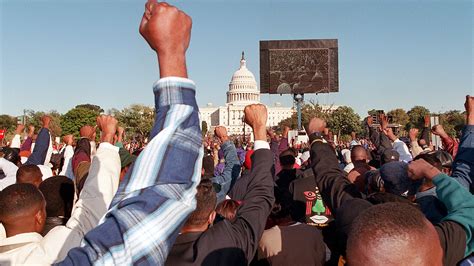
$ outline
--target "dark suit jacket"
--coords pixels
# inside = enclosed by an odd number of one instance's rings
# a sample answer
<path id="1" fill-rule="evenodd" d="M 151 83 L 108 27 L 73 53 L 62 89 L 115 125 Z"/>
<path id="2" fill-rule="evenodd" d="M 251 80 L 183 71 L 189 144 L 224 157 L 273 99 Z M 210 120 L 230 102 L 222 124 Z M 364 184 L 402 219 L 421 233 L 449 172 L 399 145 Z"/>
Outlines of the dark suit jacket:
<path id="1" fill-rule="evenodd" d="M 272 154 L 270 150 L 266 149 L 260 149 L 255 151 L 252 157 L 252 166 L 248 186 L 248 190 L 243 200 L 243 204 L 239 208 L 236 215 L 236 219 L 233 223 L 225 220 L 216 224 L 204 232 L 192 233 L 187 233 L 179 235 L 167 258 L 166 265 L 248 265 L 253 258 L 264 230 L 265 224 L 274 202 L 272 169 L 273 165 Z"/>

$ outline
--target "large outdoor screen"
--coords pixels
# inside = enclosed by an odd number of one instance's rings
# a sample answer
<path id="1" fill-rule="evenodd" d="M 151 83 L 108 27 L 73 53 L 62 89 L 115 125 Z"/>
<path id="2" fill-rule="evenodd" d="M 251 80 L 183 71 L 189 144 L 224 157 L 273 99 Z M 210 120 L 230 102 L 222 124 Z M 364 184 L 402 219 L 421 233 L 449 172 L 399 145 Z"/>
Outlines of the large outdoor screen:
<path id="1" fill-rule="evenodd" d="M 290 40 L 260 41 L 260 93 L 281 94 L 325 93 L 334 92 L 338 92 L 338 43 L 337 39 L 323 39 L 319 40 Z"/>

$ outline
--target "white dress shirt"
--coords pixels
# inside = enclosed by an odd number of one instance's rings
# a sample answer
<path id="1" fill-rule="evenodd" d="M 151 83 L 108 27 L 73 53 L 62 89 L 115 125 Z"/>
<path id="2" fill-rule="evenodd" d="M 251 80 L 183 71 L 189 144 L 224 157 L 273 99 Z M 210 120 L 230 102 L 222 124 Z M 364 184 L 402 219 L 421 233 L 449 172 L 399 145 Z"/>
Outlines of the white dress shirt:
<path id="1" fill-rule="evenodd" d="M 0 191 L 7 187 L 8 186 L 15 183 L 16 181 L 16 173 L 18 169 L 16 165 L 9 161 L 3 158 L 0 158 L 0 169 L 4 171 L 5 176 L 4 177 L 0 177 Z"/>
<path id="2" fill-rule="evenodd" d="M 72 146 L 71 145 L 67 145 L 65 148 L 64 155 L 64 163 L 60 173 L 58 174 L 61 175 L 66 175 L 67 170 L 69 165 L 71 162 L 72 158 L 74 154 L 74 150 Z M 72 178 L 71 176 L 70 178 Z"/>
<path id="3" fill-rule="evenodd" d="M 49 265 L 64 259 L 70 249 L 80 246 L 81 241 L 86 233 L 97 225 L 99 221 L 106 212 L 118 187 L 120 171 L 120 159 L 118 153 L 118 148 L 109 143 L 102 143 L 97 150 L 96 156 L 92 160 L 90 171 L 78 200 L 75 205 L 70 218 L 65 226 L 55 226 L 44 238 L 36 233 L 25 233 L 2 239 L 0 239 L 0 263 L 9 263 L 10 265 L 21 264 Z"/>

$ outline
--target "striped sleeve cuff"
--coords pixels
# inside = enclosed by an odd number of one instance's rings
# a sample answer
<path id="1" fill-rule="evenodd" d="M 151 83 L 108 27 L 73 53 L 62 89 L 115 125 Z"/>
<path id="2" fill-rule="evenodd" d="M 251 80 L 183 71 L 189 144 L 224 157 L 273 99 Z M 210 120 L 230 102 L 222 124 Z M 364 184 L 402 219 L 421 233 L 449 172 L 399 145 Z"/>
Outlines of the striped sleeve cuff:
<path id="1" fill-rule="evenodd" d="M 195 83 L 191 80 L 185 78 L 175 77 L 167 77 L 159 80 L 153 85 L 153 89 L 155 94 L 155 106 L 159 107 L 162 106 L 166 106 L 178 104 L 192 105 L 196 105 L 195 96 Z"/>

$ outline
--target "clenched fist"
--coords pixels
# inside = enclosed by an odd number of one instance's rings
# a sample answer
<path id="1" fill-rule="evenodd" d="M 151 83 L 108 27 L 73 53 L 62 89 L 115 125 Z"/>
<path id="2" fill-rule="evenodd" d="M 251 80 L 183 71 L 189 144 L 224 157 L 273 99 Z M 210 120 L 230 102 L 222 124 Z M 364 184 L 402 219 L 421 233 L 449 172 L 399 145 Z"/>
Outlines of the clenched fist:
<path id="1" fill-rule="evenodd" d="M 73 143 L 74 139 L 73 135 L 67 135 L 63 137 L 63 141 L 66 145 L 70 145 L 70 147 Z"/>
<path id="2" fill-rule="evenodd" d="M 80 133 L 81 138 L 88 138 L 90 140 L 94 140 L 94 138 L 95 128 L 89 125 L 86 125 L 82 127 L 81 126 Z"/>
<path id="3" fill-rule="evenodd" d="M 25 128 L 25 125 L 21 124 L 18 124 L 16 129 L 15 133 L 19 135 L 22 134 Z"/>
<path id="4" fill-rule="evenodd" d="M 31 137 L 34 135 L 35 127 L 32 125 L 31 124 L 28 128 L 28 136 Z"/>
<path id="5" fill-rule="evenodd" d="M 467 115 L 467 125 L 474 125 L 474 97 L 469 95 L 467 95 L 466 98 L 465 104 L 464 104 Z"/>
<path id="6" fill-rule="evenodd" d="M 102 115 L 98 117 L 97 118 L 97 125 L 98 127 L 101 131 L 101 142 L 108 142 L 113 144 L 114 137 L 117 129 L 117 125 L 118 123 L 117 121 L 114 117 L 106 115 Z"/>
<path id="7" fill-rule="evenodd" d="M 160 71 L 161 78 L 169 76 L 187 77 L 185 61 L 185 55 L 186 51 L 189 46 L 191 33 L 192 21 L 190 17 L 179 9 L 164 2 L 159 3 L 154 0 L 149 0 L 145 6 L 145 11 L 139 29 L 140 33 L 148 43 L 152 49 L 156 51 L 159 57 Z"/>
<path id="8" fill-rule="evenodd" d="M 419 131 L 417 128 L 411 128 L 409 131 L 409 138 L 411 142 L 412 142 L 416 141 Z"/>
<path id="9" fill-rule="evenodd" d="M 411 179 L 416 180 L 424 178 L 432 179 L 433 178 L 440 173 L 440 170 L 430 164 L 423 159 L 419 159 L 411 162 L 408 166 L 408 175 Z"/>
<path id="10" fill-rule="evenodd" d="M 227 133 L 227 129 L 223 126 L 217 126 L 214 131 L 215 134 L 218 139 L 223 143 L 229 140 Z"/>
<path id="11" fill-rule="evenodd" d="M 253 104 L 245 107 L 244 112 L 244 122 L 251 126 L 254 134 L 255 140 L 266 140 L 266 134 L 267 110 L 265 105 L 259 104 Z"/>
<path id="12" fill-rule="evenodd" d="M 50 123 L 51 121 L 51 117 L 47 115 L 45 115 L 41 118 L 42 122 L 42 127 L 45 128 L 49 128 Z"/>
<path id="13" fill-rule="evenodd" d="M 434 125 L 431 130 L 433 134 L 437 135 L 441 137 L 447 136 L 447 134 L 442 126 L 443 125 L 437 124 L 439 125 Z"/>

